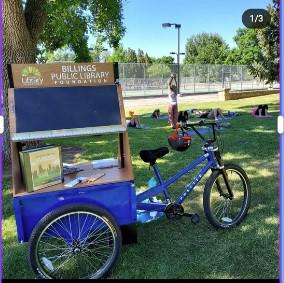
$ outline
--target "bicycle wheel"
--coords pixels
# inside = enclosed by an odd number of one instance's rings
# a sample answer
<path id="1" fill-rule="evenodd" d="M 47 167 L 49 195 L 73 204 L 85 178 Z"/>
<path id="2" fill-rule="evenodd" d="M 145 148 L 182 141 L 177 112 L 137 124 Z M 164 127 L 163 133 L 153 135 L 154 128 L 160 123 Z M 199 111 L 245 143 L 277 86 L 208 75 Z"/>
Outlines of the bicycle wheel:
<path id="1" fill-rule="evenodd" d="M 121 247 L 121 234 L 120 229 L 111 215 L 103 209 L 96 206 L 83 204 L 72 204 L 57 209 L 46 215 L 33 230 L 29 243 L 29 261 L 32 269 L 39 278 L 58 279 L 93 279 L 105 277 L 116 262 L 120 253 Z"/>
<path id="2" fill-rule="evenodd" d="M 251 195 L 251 190 L 249 180 L 244 170 L 239 166 L 232 164 L 226 164 L 225 169 L 228 176 L 228 180 L 233 193 L 233 197 L 231 200 L 228 195 L 228 191 L 221 171 L 214 171 L 209 178 L 206 183 L 203 196 L 203 201 L 204 211 L 209 223 L 218 228 L 228 228 L 239 224 L 245 217 L 249 208 Z"/>

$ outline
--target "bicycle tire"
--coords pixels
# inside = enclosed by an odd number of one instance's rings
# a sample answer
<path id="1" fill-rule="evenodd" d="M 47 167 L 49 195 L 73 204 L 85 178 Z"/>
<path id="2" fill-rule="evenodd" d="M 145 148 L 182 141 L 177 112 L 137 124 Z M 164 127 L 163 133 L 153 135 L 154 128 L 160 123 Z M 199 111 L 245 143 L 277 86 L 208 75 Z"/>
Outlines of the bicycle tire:
<path id="1" fill-rule="evenodd" d="M 246 173 L 240 166 L 233 164 L 225 164 L 225 169 L 228 175 L 229 182 L 234 195 L 233 199 L 231 200 L 220 195 L 220 183 L 222 181 L 224 185 L 222 171 L 220 170 L 216 170 L 211 174 L 206 183 L 203 195 L 203 204 L 204 210 L 206 217 L 210 224 L 217 228 L 228 228 L 233 227 L 240 224 L 243 220 L 247 214 L 248 210 L 250 206 L 251 194 L 251 189 L 249 180 Z M 213 211 L 214 202 L 212 201 L 213 197 L 220 200 L 224 203 L 217 206 L 215 204 L 215 211 Z M 232 210 L 233 201 L 235 205 L 239 199 L 240 205 L 241 203 L 239 212 L 235 209 Z M 234 182 L 236 182 L 238 177 L 241 185 L 237 187 Z M 235 210 L 237 211 L 236 216 L 232 217 Z M 223 189 L 227 191 L 226 187 L 223 185 Z M 219 211 L 224 214 L 218 215 Z M 216 186 L 216 193 L 214 190 Z M 234 176 L 231 174 L 234 173 Z"/>
<path id="2" fill-rule="evenodd" d="M 113 217 L 104 209 L 97 206 L 80 203 L 75 204 L 71 204 L 55 209 L 42 218 L 36 227 L 34 228 L 29 241 L 28 256 L 30 267 L 38 278 L 53 279 L 97 279 L 106 277 L 117 261 L 119 257 L 122 243 L 121 232 L 119 227 Z"/>

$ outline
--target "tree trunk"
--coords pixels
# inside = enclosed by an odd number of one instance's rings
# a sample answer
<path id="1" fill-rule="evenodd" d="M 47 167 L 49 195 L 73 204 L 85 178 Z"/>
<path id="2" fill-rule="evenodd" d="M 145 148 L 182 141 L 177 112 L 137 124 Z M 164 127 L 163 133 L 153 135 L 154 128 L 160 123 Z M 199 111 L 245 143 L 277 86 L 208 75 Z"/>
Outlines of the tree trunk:
<path id="1" fill-rule="evenodd" d="M 3 156 L 3 163 L 4 167 L 10 165 L 10 134 L 8 116 L 8 94 L 9 82 L 7 65 L 13 63 L 36 63 L 36 51 L 37 39 L 42 29 L 45 20 L 44 7 L 46 0 L 33 0 L 27 1 L 24 14 L 22 2 L 21 0 L 3 0 L 3 103 L 4 125 Z M 37 7 L 33 6 L 37 2 Z"/>

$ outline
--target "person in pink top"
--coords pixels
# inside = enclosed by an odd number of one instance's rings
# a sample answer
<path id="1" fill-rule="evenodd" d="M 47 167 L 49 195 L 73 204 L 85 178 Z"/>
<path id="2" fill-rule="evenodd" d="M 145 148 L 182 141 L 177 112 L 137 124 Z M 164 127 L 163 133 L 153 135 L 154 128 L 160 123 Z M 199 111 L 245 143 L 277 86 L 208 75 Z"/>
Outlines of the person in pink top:
<path id="1" fill-rule="evenodd" d="M 178 121 L 178 114 L 177 95 L 177 83 L 176 76 L 175 74 L 171 74 L 170 78 L 168 81 L 168 97 L 169 101 L 168 108 L 169 122 L 172 128 L 175 128 Z"/>

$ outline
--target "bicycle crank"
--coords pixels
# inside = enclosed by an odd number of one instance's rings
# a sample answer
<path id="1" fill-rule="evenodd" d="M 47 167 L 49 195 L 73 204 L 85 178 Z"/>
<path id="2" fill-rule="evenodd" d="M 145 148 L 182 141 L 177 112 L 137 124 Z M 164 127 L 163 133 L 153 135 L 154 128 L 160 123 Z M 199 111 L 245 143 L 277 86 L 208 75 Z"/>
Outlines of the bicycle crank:
<path id="1" fill-rule="evenodd" d="M 179 219 L 184 216 L 189 217 L 191 218 L 191 222 L 194 224 L 195 224 L 199 223 L 200 219 L 199 215 L 196 213 L 193 214 L 187 213 L 184 212 L 184 209 L 182 205 L 173 203 L 170 203 L 165 209 L 165 213 L 167 218 L 172 219 Z"/>
<path id="2" fill-rule="evenodd" d="M 172 219 L 180 219 L 183 215 L 184 217 L 184 209 L 182 205 L 173 203 L 170 203 L 165 209 L 165 213 L 167 218 Z"/>

